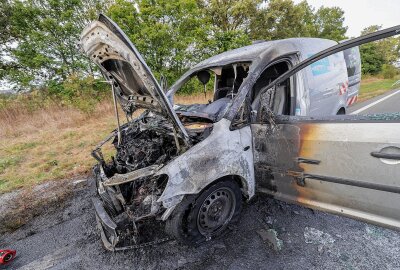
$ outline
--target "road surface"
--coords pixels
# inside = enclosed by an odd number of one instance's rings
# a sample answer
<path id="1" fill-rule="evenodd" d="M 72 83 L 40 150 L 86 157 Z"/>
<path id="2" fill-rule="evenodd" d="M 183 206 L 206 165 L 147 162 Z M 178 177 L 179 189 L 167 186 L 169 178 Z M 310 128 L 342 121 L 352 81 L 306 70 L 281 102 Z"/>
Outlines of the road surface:
<path id="1" fill-rule="evenodd" d="M 400 112 L 400 88 L 395 90 L 391 90 L 384 94 L 363 102 L 358 103 L 348 108 L 347 114 L 366 114 L 387 113 L 391 113 Z"/>
<path id="2" fill-rule="evenodd" d="M 103 249 L 95 224 L 95 215 L 91 203 L 92 192 L 87 188 L 74 191 L 75 195 L 65 208 L 60 208 L 52 212 L 48 211 L 13 233 L 0 236 L 0 248 L 13 248 L 17 250 L 17 256 L 10 266 L 0 266 L 0 269 L 120 269 L 214 269 L 218 270 L 229 269 L 370 269 L 400 269 L 400 233 L 354 220 L 304 208 L 299 206 L 288 204 L 260 195 L 244 207 L 240 221 L 229 233 L 219 239 L 208 242 L 198 247 L 189 247 L 181 245 L 174 241 L 167 242 L 156 247 L 112 253 Z M 281 251 L 276 251 L 260 237 L 259 230 L 274 229 L 279 239 L 284 242 Z"/>

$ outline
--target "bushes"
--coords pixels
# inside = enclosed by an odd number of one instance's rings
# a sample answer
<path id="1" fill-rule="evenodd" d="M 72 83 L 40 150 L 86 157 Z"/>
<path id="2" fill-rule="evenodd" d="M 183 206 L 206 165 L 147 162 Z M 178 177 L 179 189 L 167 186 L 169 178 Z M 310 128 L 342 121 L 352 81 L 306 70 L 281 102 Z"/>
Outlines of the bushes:
<path id="1" fill-rule="evenodd" d="M 47 96 L 63 106 L 71 106 L 80 110 L 85 113 L 92 113 L 96 104 L 106 96 L 109 94 L 109 85 L 99 80 L 92 77 L 84 77 L 78 76 L 74 74 L 70 76 L 62 83 L 60 83 L 53 81 L 50 82 L 47 89 Z"/>
<path id="2" fill-rule="evenodd" d="M 382 76 L 386 79 L 391 79 L 395 77 L 399 72 L 399 70 L 397 68 L 390 64 L 384 64 L 382 67 Z"/>
<path id="3" fill-rule="evenodd" d="M 89 114 L 93 112 L 97 103 L 106 97 L 110 96 L 110 86 L 98 79 L 91 77 L 83 77 L 76 75 L 71 75 L 64 82 L 50 81 L 44 89 L 37 89 L 27 93 L 21 93 L 14 95 L 0 95 L 0 110 L 5 111 L 11 114 L 19 111 L 32 112 L 38 109 L 53 105 L 76 108 L 85 113 Z"/>

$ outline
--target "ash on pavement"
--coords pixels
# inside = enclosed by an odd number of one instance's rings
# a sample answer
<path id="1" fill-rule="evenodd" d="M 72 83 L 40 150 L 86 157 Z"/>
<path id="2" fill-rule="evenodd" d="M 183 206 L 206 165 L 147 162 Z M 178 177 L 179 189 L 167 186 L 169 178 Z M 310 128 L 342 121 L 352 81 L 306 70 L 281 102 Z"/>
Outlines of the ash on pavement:
<path id="1" fill-rule="evenodd" d="M 351 269 L 389 269 L 400 268 L 400 232 L 378 227 L 349 219 L 285 203 L 260 195 L 244 208 L 240 222 L 228 233 L 219 239 L 208 242 L 196 248 L 184 246 L 172 241 L 154 247 L 111 253 L 102 247 L 100 237 L 96 230 L 95 218 L 90 199 L 93 194 L 87 186 L 75 189 L 73 197 L 65 207 L 56 211 L 46 212 L 13 233 L 0 236 L 0 248 L 12 248 L 17 250 L 17 257 L 6 269 L 184 269 Z M 261 238 L 258 231 L 272 229 L 283 243 L 281 250 L 275 249 Z"/>

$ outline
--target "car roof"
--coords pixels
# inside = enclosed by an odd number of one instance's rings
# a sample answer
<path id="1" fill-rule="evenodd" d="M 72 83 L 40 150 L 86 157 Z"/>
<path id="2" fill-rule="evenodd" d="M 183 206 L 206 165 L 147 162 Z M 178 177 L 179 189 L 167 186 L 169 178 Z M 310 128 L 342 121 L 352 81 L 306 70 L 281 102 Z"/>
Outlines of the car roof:
<path id="1" fill-rule="evenodd" d="M 287 47 L 287 45 L 291 45 L 290 47 L 298 48 L 299 51 L 301 51 L 303 47 L 308 45 L 315 46 L 319 43 L 325 44 L 324 48 L 326 48 L 326 42 L 332 42 L 331 40 L 316 38 L 290 38 L 288 39 L 277 40 L 271 41 L 263 41 L 250 45 L 228 51 L 222 53 L 211 57 L 207 59 L 196 64 L 193 68 L 200 68 L 205 67 L 218 66 L 241 61 L 246 62 L 250 62 L 257 57 L 263 52 L 269 48 L 273 46 L 278 46 Z"/>
<path id="2" fill-rule="evenodd" d="M 315 53 L 334 45 L 336 42 L 328 39 L 312 38 L 291 38 L 279 40 L 258 42 L 254 44 L 228 51 L 222 53 L 211 57 L 199 63 L 192 67 L 184 74 L 172 85 L 167 93 L 167 96 L 171 96 L 178 89 L 194 74 L 199 70 L 228 65 L 233 63 L 244 62 L 253 62 L 257 57 L 261 57 L 265 53 L 271 53 L 271 49 L 273 49 L 274 58 L 275 57 L 296 51 L 300 52 L 311 51 Z"/>

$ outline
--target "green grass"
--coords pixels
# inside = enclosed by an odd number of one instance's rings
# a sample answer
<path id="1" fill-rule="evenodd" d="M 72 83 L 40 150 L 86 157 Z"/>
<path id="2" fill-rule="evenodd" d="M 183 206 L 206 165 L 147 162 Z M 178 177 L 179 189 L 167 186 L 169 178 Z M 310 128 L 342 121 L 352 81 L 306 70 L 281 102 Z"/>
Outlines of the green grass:
<path id="1" fill-rule="evenodd" d="M 395 82 L 399 80 L 399 78 L 387 79 L 371 77 L 366 77 L 368 78 L 362 79 L 361 86 L 360 88 L 358 101 L 362 101 L 367 100 L 379 95 L 383 94 L 388 91 L 400 87 L 400 85 L 394 86 L 393 85 Z"/>
<path id="2" fill-rule="evenodd" d="M 5 171 L 7 167 L 15 166 L 19 165 L 22 159 L 22 157 L 18 156 L 9 156 L 0 159 L 0 174 L 1 174 Z"/>

